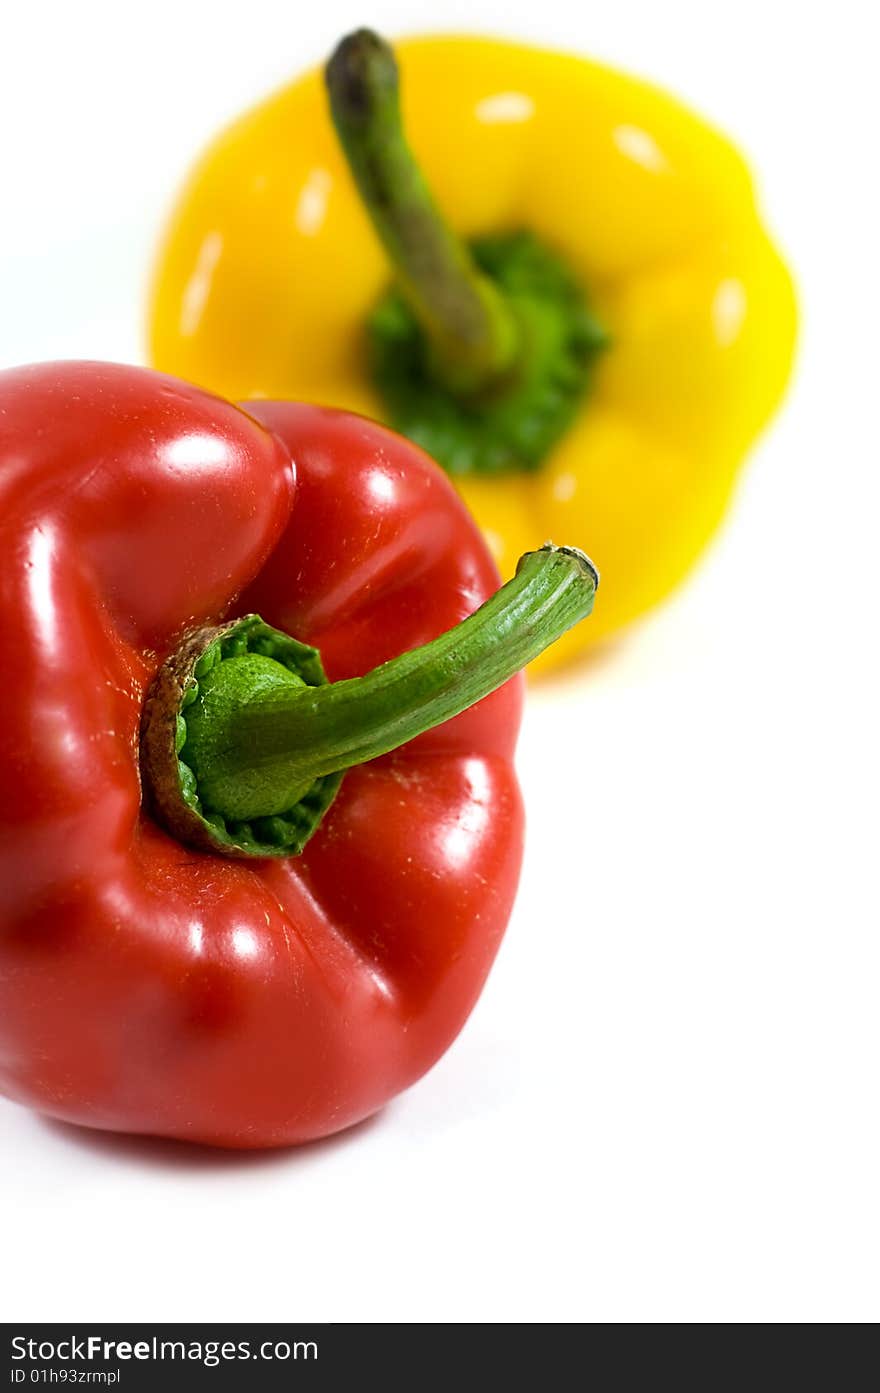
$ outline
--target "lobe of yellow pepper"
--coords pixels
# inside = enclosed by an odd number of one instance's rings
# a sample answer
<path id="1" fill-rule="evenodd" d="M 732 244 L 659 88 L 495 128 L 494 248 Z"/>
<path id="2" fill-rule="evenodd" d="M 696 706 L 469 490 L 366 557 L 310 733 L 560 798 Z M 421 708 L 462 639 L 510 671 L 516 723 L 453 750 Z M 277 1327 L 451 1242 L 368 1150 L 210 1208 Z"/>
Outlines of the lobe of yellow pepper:
<path id="1" fill-rule="evenodd" d="M 791 277 L 760 224 L 748 171 L 732 145 L 666 94 L 586 60 L 500 41 L 437 37 L 399 43 L 404 121 L 414 151 L 446 216 L 464 237 L 527 227 L 563 258 L 582 281 L 611 341 L 577 420 L 536 473 L 455 481 L 484 530 L 505 578 L 536 538 L 564 537 L 589 548 L 603 571 L 603 601 L 590 625 L 576 628 L 539 661 L 547 667 L 612 634 L 660 601 L 687 572 L 721 519 L 743 455 L 778 403 L 790 371 L 797 322 Z M 382 418 L 364 363 L 364 323 L 390 282 L 390 269 L 362 208 L 331 125 L 321 74 L 313 71 L 276 94 L 219 137 L 199 162 L 173 216 L 156 269 L 150 320 L 150 353 L 155 366 L 230 396 L 313 399 Z"/>

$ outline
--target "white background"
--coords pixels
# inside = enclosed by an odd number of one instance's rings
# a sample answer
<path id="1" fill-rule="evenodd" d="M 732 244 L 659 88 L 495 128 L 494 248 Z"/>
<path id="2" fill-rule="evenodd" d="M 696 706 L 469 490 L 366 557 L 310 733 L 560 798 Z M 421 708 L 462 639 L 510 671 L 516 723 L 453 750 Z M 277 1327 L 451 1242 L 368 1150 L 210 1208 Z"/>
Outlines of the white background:
<path id="1" fill-rule="evenodd" d="M 144 273 L 174 186 L 215 126 L 329 48 L 342 31 L 366 21 L 392 34 L 434 27 L 511 34 L 585 51 L 670 86 L 739 139 L 759 171 L 768 217 L 793 262 L 800 285 L 804 328 L 797 377 L 785 410 L 753 456 L 724 534 L 688 588 L 653 621 L 589 670 L 532 691 L 519 762 L 532 820 L 525 873 L 509 936 L 482 1002 L 456 1046 L 423 1083 L 358 1131 L 303 1151 L 244 1158 L 77 1132 L 0 1101 L 1 1318 L 649 1321 L 877 1319 L 878 1184 L 877 693 L 875 682 L 880 374 L 877 249 L 876 63 L 866 3 L 626 1 L 590 6 L 541 0 L 446 0 L 433 8 L 400 3 L 105 3 L 9 5 L 0 48 L 0 365 L 61 355 L 140 358 Z"/>

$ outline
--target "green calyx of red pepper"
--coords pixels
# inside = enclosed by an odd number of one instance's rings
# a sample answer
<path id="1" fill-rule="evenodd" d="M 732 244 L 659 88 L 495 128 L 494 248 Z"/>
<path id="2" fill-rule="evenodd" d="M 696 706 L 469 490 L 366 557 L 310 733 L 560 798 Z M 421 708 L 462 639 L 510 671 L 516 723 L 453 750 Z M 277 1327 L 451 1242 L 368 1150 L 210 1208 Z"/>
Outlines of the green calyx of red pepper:
<path id="1" fill-rule="evenodd" d="M 193 765 L 204 768 L 206 744 L 210 764 L 210 743 L 218 728 L 235 719 L 236 705 L 273 694 L 283 698 L 327 683 L 318 651 L 265 624 L 256 614 L 223 625 L 196 630 L 186 638 L 161 668 L 146 705 L 142 744 L 142 759 L 146 784 L 162 820 L 182 841 L 233 856 L 287 856 L 300 854 L 334 798 L 342 779 L 341 771 L 314 778 L 281 800 L 282 806 L 260 817 L 237 817 L 207 802 Z M 254 770 L 241 774 L 241 792 L 253 792 Z"/>
<path id="2" fill-rule="evenodd" d="M 331 805 L 346 769 L 386 754 L 463 711 L 500 686 L 591 611 L 599 574 L 582 551 L 549 545 L 522 557 L 515 576 L 471 616 L 423 647 L 404 653 L 361 677 L 328 684 L 317 651 L 268 626 L 256 615 L 190 634 L 161 668 L 145 708 L 141 755 L 145 784 L 160 819 L 182 841 L 231 856 L 282 857 L 299 855 Z"/>
<path id="3" fill-rule="evenodd" d="M 326 77 L 334 124 L 365 207 L 394 267 L 397 283 L 371 314 L 367 327 L 371 374 L 394 427 L 424 448 L 453 475 L 493 474 L 538 468 L 557 439 L 565 432 L 588 389 L 592 365 L 608 341 L 572 274 L 558 255 L 525 230 L 463 242 L 447 225 L 408 146 L 401 122 L 398 67 L 391 46 L 370 30 L 359 30 L 342 41 L 327 66 Z"/>

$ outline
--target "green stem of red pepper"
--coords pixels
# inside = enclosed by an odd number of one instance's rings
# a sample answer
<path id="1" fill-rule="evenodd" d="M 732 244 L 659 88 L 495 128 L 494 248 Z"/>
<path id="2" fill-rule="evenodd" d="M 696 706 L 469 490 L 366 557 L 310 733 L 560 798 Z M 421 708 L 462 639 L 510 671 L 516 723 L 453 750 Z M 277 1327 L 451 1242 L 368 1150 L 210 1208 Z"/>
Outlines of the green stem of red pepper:
<path id="1" fill-rule="evenodd" d="M 326 684 L 314 652 L 263 625 L 256 616 L 211 633 L 210 648 L 202 648 L 178 686 L 178 738 L 173 750 L 185 771 L 182 798 L 188 804 L 182 824 L 168 795 L 167 765 L 157 773 L 150 744 L 162 746 L 150 733 L 169 721 L 164 701 L 156 703 L 159 719 L 148 718 L 145 733 L 145 770 L 165 820 L 179 836 L 239 855 L 289 855 L 301 850 L 334 797 L 342 772 L 393 750 L 465 710 L 499 687 L 591 611 L 599 575 L 582 551 L 550 545 L 522 556 L 515 576 L 471 616 L 426 645 L 403 654 L 357 678 Z M 235 634 L 241 623 L 258 645 L 246 650 Z M 295 649 L 292 659 L 282 647 Z"/>

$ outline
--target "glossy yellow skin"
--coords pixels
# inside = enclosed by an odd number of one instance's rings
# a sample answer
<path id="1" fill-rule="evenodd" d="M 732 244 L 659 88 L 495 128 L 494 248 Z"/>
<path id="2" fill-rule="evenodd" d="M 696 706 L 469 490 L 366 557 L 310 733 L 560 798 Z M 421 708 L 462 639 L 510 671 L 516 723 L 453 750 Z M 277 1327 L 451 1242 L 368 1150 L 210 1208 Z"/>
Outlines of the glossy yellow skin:
<path id="1" fill-rule="evenodd" d="M 542 665 L 554 664 L 620 629 L 662 599 L 687 572 L 719 522 L 745 451 L 778 402 L 790 370 L 797 318 L 790 276 L 759 222 L 748 170 L 732 145 L 668 96 L 643 83 L 584 60 L 505 42 L 466 38 L 425 38 L 396 44 L 402 74 L 403 114 L 411 145 L 446 216 L 464 236 L 525 227 L 559 250 L 583 282 L 612 340 L 576 422 L 537 473 L 460 481 L 459 488 L 483 527 L 505 576 L 520 554 L 547 539 L 586 548 L 603 573 L 594 616 L 547 652 Z M 233 397 L 293 397 L 325 402 L 382 418 L 363 365 L 363 322 L 389 283 L 389 266 L 359 200 L 333 131 L 320 72 L 311 72 L 273 96 L 218 138 L 196 167 L 167 233 L 155 276 L 149 347 L 155 366 Z"/>

